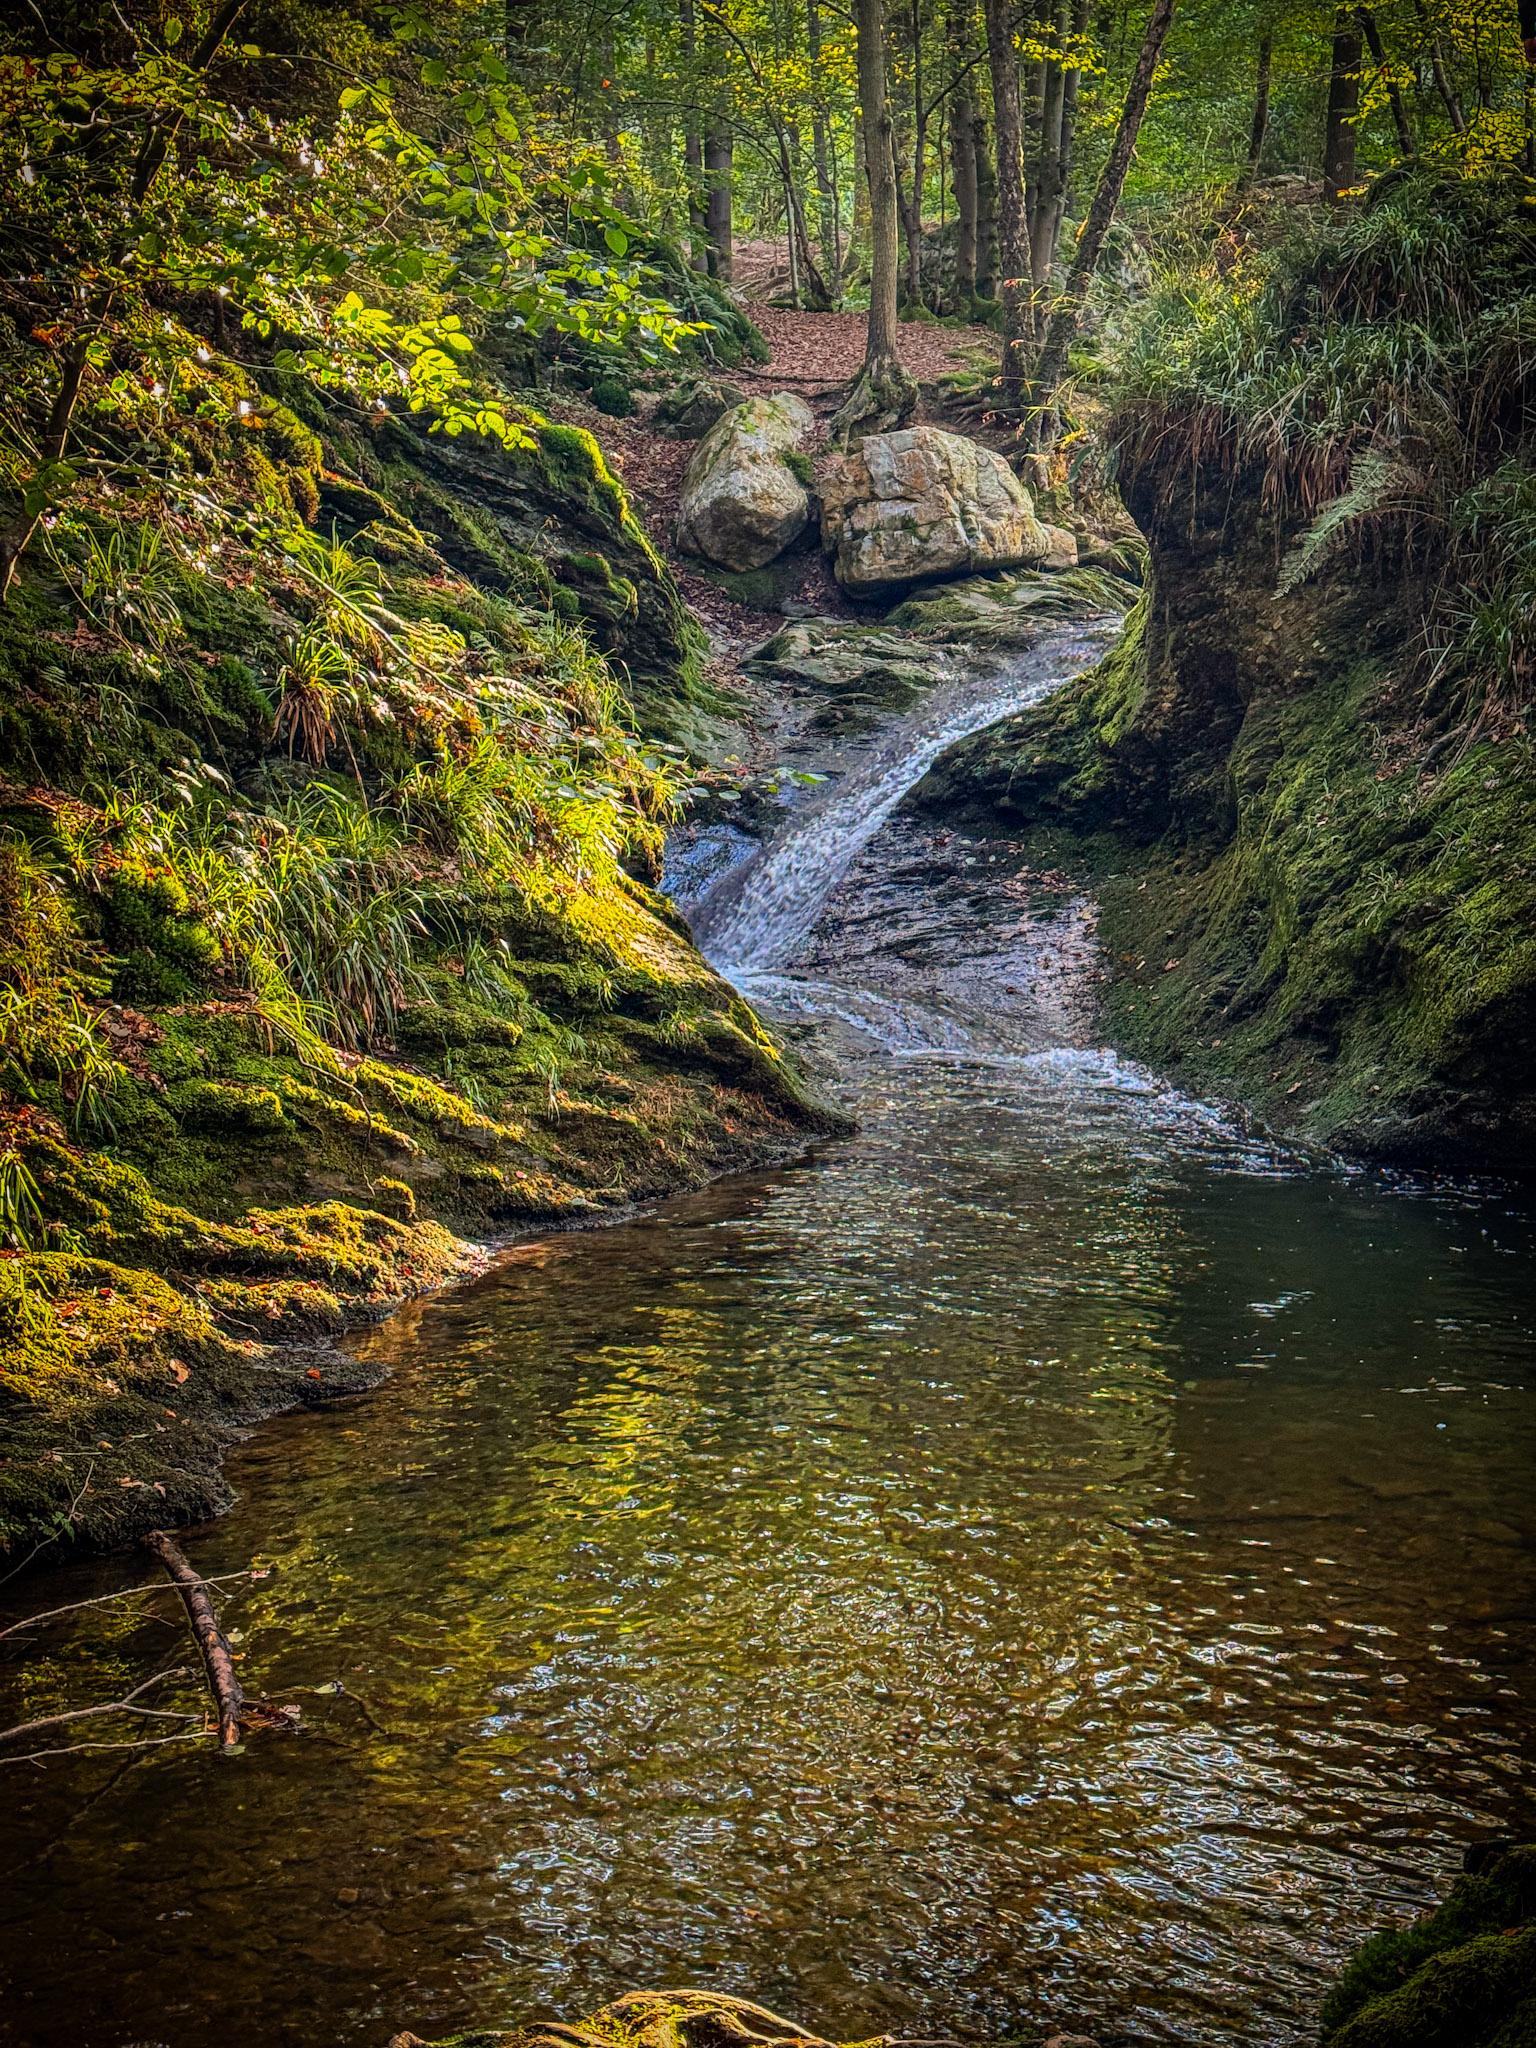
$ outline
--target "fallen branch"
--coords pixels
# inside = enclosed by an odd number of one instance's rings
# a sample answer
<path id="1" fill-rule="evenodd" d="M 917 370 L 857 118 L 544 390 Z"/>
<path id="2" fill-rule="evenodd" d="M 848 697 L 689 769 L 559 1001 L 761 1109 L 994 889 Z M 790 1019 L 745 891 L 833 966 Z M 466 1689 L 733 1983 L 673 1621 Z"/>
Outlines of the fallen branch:
<path id="1" fill-rule="evenodd" d="M 180 1592 L 205 1665 L 210 1690 L 218 1713 L 220 1753 L 229 1755 L 241 1745 L 240 1717 L 245 1701 L 228 1640 L 221 1629 L 204 1581 L 193 1569 L 169 1535 L 159 1530 L 150 1532 L 142 1539 L 143 1547 L 159 1560 Z"/>

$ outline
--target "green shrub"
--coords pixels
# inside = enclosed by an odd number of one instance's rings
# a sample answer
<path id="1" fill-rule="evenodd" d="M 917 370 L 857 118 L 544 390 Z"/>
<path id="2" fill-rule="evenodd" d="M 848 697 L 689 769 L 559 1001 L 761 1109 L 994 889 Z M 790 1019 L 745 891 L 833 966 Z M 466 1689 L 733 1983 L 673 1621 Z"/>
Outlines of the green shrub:
<path id="1" fill-rule="evenodd" d="M 611 417 L 622 418 L 631 416 L 636 411 L 636 404 L 632 391 L 625 381 L 615 376 L 607 376 L 598 380 L 590 389 L 590 401 L 596 409 Z"/>

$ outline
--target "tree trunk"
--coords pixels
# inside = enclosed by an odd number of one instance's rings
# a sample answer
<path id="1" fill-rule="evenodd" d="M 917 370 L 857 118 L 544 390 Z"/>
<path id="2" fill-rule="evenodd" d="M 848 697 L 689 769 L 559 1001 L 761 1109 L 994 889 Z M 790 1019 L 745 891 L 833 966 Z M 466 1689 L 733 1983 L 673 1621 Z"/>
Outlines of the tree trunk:
<path id="1" fill-rule="evenodd" d="M 869 235 L 869 182 L 864 127 L 861 114 L 855 109 L 851 125 L 853 142 L 851 213 L 849 236 L 844 259 L 844 279 L 851 279 L 857 274 L 862 253 L 867 246 Z"/>
<path id="2" fill-rule="evenodd" d="M 985 114 L 979 102 L 972 100 L 973 130 L 976 159 L 977 205 L 977 295 L 988 299 L 993 298 L 997 271 L 997 182 Z"/>
<path id="3" fill-rule="evenodd" d="M 1075 65 L 1068 67 L 1064 81 L 1057 197 L 1050 241 L 1050 266 L 1055 267 L 1071 187 L 1075 150 L 1076 121 L 1078 116 L 1081 69 Z M 1089 27 L 1092 13 L 1092 0 L 1075 0 L 1072 26 L 1074 40 L 1079 46 Z"/>
<path id="4" fill-rule="evenodd" d="M 1035 445 L 1043 445 L 1055 436 L 1047 418 L 1060 385 L 1090 284 L 1121 195 L 1152 86 L 1158 60 L 1174 15 L 1175 0 L 1154 0 L 1109 157 L 1104 165 L 1090 210 L 1080 235 L 1068 281 L 1055 310 L 1034 372 Z"/>
<path id="5" fill-rule="evenodd" d="M 956 89 L 950 108 L 952 179 L 957 211 L 954 282 L 954 312 L 968 313 L 977 288 L 977 164 L 973 108 L 968 88 L 963 85 Z"/>
<path id="6" fill-rule="evenodd" d="M 866 350 L 864 366 L 830 426 L 846 447 L 855 435 L 900 425 L 916 410 L 917 386 L 900 362 L 897 331 L 898 220 L 892 120 L 887 93 L 884 0 L 855 0 L 858 87 L 867 162 L 871 225 L 871 278 Z"/>
<path id="7" fill-rule="evenodd" d="M 1356 183 L 1356 118 L 1359 112 L 1362 35 L 1357 21 L 1349 9 L 1341 4 L 1336 11 L 1327 107 L 1323 173 L 1325 199 L 1334 204 Z"/>
<path id="8" fill-rule="evenodd" d="M 799 133 L 781 125 L 778 134 L 781 171 L 784 186 L 791 261 L 792 290 L 797 303 L 817 312 L 831 310 L 831 293 L 817 266 L 813 255 L 800 192 L 794 169 L 795 159 L 804 149 Z"/>
<path id="9" fill-rule="evenodd" d="M 1035 302 L 1048 284 L 1062 197 L 1062 139 L 1065 104 L 1066 72 L 1059 55 L 1043 66 L 1038 152 L 1036 156 L 1030 229 L 1030 272 Z M 1065 5 L 1058 5 L 1054 25 L 1055 44 L 1059 53 L 1066 41 L 1067 19 Z"/>
<path id="10" fill-rule="evenodd" d="M 730 284 L 733 274 L 732 180 L 733 140 L 729 129 L 717 125 L 705 136 L 704 163 L 706 178 L 706 224 L 709 246 L 709 272 L 720 282 Z"/>
<path id="11" fill-rule="evenodd" d="M 705 184 L 703 139 L 696 107 L 690 106 L 687 111 L 684 139 L 691 265 L 697 271 L 708 271 L 707 221 L 703 200 Z M 691 93 L 697 85 L 694 74 L 697 55 L 695 0 L 679 0 L 684 54 L 688 62 L 688 85 Z"/>
<path id="12" fill-rule="evenodd" d="M 997 232 L 997 258 L 1003 314 L 1004 349 L 1001 382 L 1004 397 L 1017 403 L 1023 392 L 1027 252 L 1019 78 L 1011 9 L 1007 0 L 983 0 L 994 98 Z"/>
<path id="13" fill-rule="evenodd" d="M 1273 38 L 1272 33 L 1265 33 L 1260 39 L 1253 115 L 1246 166 L 1239 183 L 1239 191 L 1244 190 L 1257 177 L 1266 143 L 1269 123 L 1272 78 Z"/>
<path id="14" fill-rule="evenodd" d="M 819 241 L 822 267 L 835 279 L 842 269 L 835 187 L 830 166 L 828 119 L 820 103 L 813 112 L 812 131 L 813 164 L 818 200 Z M 818 0 L 807 0 L 807 44 L 813 83 L 818 91 L 821 71 L 821 39 Z"/>
<path id="15" fill-rule="evenodd" d="M 1389 63 L 1374 16 L 1369 7 L 1362 6 L 1357 11 L 1359 23 L 1373 63 L 1385 84 L 1398 138 L 1400 153 L 1404 158 L 1413 158 L 1416 154 L 1415 141 L 1404 101 L 1399 88 L 1390 75 Z"/>

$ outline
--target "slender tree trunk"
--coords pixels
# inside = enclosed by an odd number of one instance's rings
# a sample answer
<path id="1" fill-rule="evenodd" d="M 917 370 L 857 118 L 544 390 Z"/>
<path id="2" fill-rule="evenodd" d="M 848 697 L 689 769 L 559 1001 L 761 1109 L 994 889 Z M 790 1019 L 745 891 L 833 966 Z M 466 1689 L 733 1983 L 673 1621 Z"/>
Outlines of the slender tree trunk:
<path id="1" fill-rule="evenodd" d="M 1016 403 L 1022 396 L 1025 374 L 1024 356 L 1027 250 L 1019 79 L 1011 9 L 1007 0 L 983 0 L 994 99 L 997 227 L 997 258 L 1003 314 L 1004 349 L 1001 382 L 1004 398 Z"/>
<path id="2" fill-rule="evenodd" d="M 703 138 L 695 105 L 687 109 L 684 139 L 691 263 L 696 271 L 707 272 L 709 267 L 706 214 L 703 199 L 705 186 Z M 690 94 L 696 89 L 695 69 L 697 56 L 695 0 L 680 0 L 680 18 L 684 53 L 688 66 L 688 83 Z"/>
<path id="3" fill-rule="evenodd" d="M 1333 204 L 1356 183 L 1356 119 L 1359 113 L 1362 36 L 1357 20 L 1349 9 L 1341 4 L 1336 11 L 1327 107 L 1323 171 L 1324 197 Z"/>
<path id="4" fill-rule="evenodd" d="M 720 282 L 730 284 L 733 276 L 732 176 L 733 162 L 733 139 L 729 128 L 714 125 L 706 135 L 704 143 L 704 163 L 706 179 L 706 226 L 709 244 L 709 272 Z"/>
<path id="5" fill-rule="evenodd" d="M 1458 96 L 1451 81 L 1445 59 L 1443 43 L 1438 38 L 1431 46 L 1431 67 L 1436 86 L 1454 130 L 1459 135 L 1467 132 L 1467 120 Z"/>
<path id="6" fill-rule="evenodd" d="M 798 183 L 795 174 L 795 160 L 803 147 L 798 132 L 781 124 L 777 132 L 782 180 L 784 188 L 791 263 L 791 288 L 797 305 L 808 304 L 812 310 L 825 311 L 831 308 L 831 294 L 814 260 Z"/>
<path id="7" fill-rule="evenodd" d="M 1050 240 L 1050 266 L 1055 266 L 1072 182 L 1081 75 L 1080 66 L 1068 67 L 1064 82 L 1059 171 L 1056 202 Z M 1076 0 L 1072 25 L 1074 40 L 1079 43 L 1089 28 L 1093 0 Z"/>
<path id="8" fill-rule="evenodd" d="M 1048 284 L 1062 193 L 1062 144 L 1066 78 L 1065 66 L 1058 56 L 1045 64 L 1041 98 L 1041 113 L 1030 231 L 1030 267 L 1033 297 L 1037 303 Z M 1057 6 L 1054 24 L 1056 46 L 1059 52 L 1066 41 L 1067 19 L 1065 5 Z"/>
<path id="9" fill-rule="evenodd" d="M 973 135 L 975 147 L 977 192 L 977 295 L 989 299 L 993 297 L 997 272 L 997 181 L 985 114 L 980 103 L 973 100 Z"/>
<path id="10" fill-rule="evenodd" d="M 968 314 L 977 288 L 977 180 L 976 143 L 972 103 L 968 88 L 962 84 L 951 98 L 950 111 L 952 177 L 957 213 L 954 280 L 954 311 Z"/>
<path id="11" fill-rule="evenodd" d="M 900 362 L 897 327 L 898 219 L 892 119 L 887 93 L 884 0 L 854 0 L 859 101 L 863 124 L 871 215 L 871 280 L 865 363 L 830 426 L 846 445 L 856 434 L 901 424 L 916 407 L 917 387 Z"/>
<path id="12" fill-rule="evenodd" d="M 852 277 L 856 272 L 861 255 L 868 243 L 870 226 L 870 193 L 867 150 L 864 123 L 860 112 L 855 110 L 853 121 L 853 181 L 851 223 L 844 269 L 845 277 Z"/>
<path id="13" fill-rule="evenodd" d="M 1115 136 L 1079 239 L 1066 286 L 1053 314 L 1034 374 L 1035 437 L 1038 446 L 1055 435 L 1047 419 L 1060 385 L 1088 291 L 1121 196 L 1152 87 L 1158 60 L 1174 15 L 1175 0 L 1154 0 Z"/>
<path id="14" fill-rule="evenodd" d="M 825 112 L 819 102 L 813 111 L 812 126 L 813 165 L 817 192 L 819 241 L 822 268 L 835 278 L 841 269 L 835 189 L 829 163 L 828 126 Z M 807 0 L 807 48 L 814 87 L 819 91 L 821 66 L 821 37 L 818 0 Z"/>
<path id="15" fill-rule="evenodd" d="M 1272 80 L 1273 36 L 1267 32 L 1260 38 L 1258 58 L 1254 108 L 1246 166 L 1239 183 L 1239 190 L 1245 190 L 1258 175 L 1268 133 Z"/>
<path id="16" fill-rule="evenodd" d="M 1357 11 L 1359 23 L 1372 61 L 1385 84 L 1397 134 L 1400 152 L 1404 158 L 1413 158 L 1416 153 L 1415 140 L 1401 91 L 1391 76 L 1389 63 L 1375 18 L 1370 8 L 1362 6 Z"/>

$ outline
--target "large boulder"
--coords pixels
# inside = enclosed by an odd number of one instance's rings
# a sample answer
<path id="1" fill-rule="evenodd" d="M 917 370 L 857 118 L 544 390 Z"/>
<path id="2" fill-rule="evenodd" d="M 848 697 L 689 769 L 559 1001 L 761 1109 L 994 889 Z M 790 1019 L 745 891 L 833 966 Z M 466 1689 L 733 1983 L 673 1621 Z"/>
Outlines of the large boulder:
<path id="1" fill-rule="evenodd" d="M 855 452 L 835 463 L 823 483 L 823 543 L 833 555 L 836 580 L 852 593 L 884 593 L 921 582 L 1042 562 L 1052 550 L 1049 535 L 1034 515 L 1033 499 L 1002 458 L 977 442 L 930 427 L 922 426 L 867 437 Z"/>
<path id="2" fill-rule="evenodd" d="M 814 415 L 804 401 L 788 392 L 739 404 L 716 422 L 695 450 L 685 474 L 676 527 L 678 546 L 736 572 L 758 569 L 776 558 L 802 534 L 810 520 L 810 498 L 806 486 L 808 463 L 799 452 L 815 427 Z"/>

